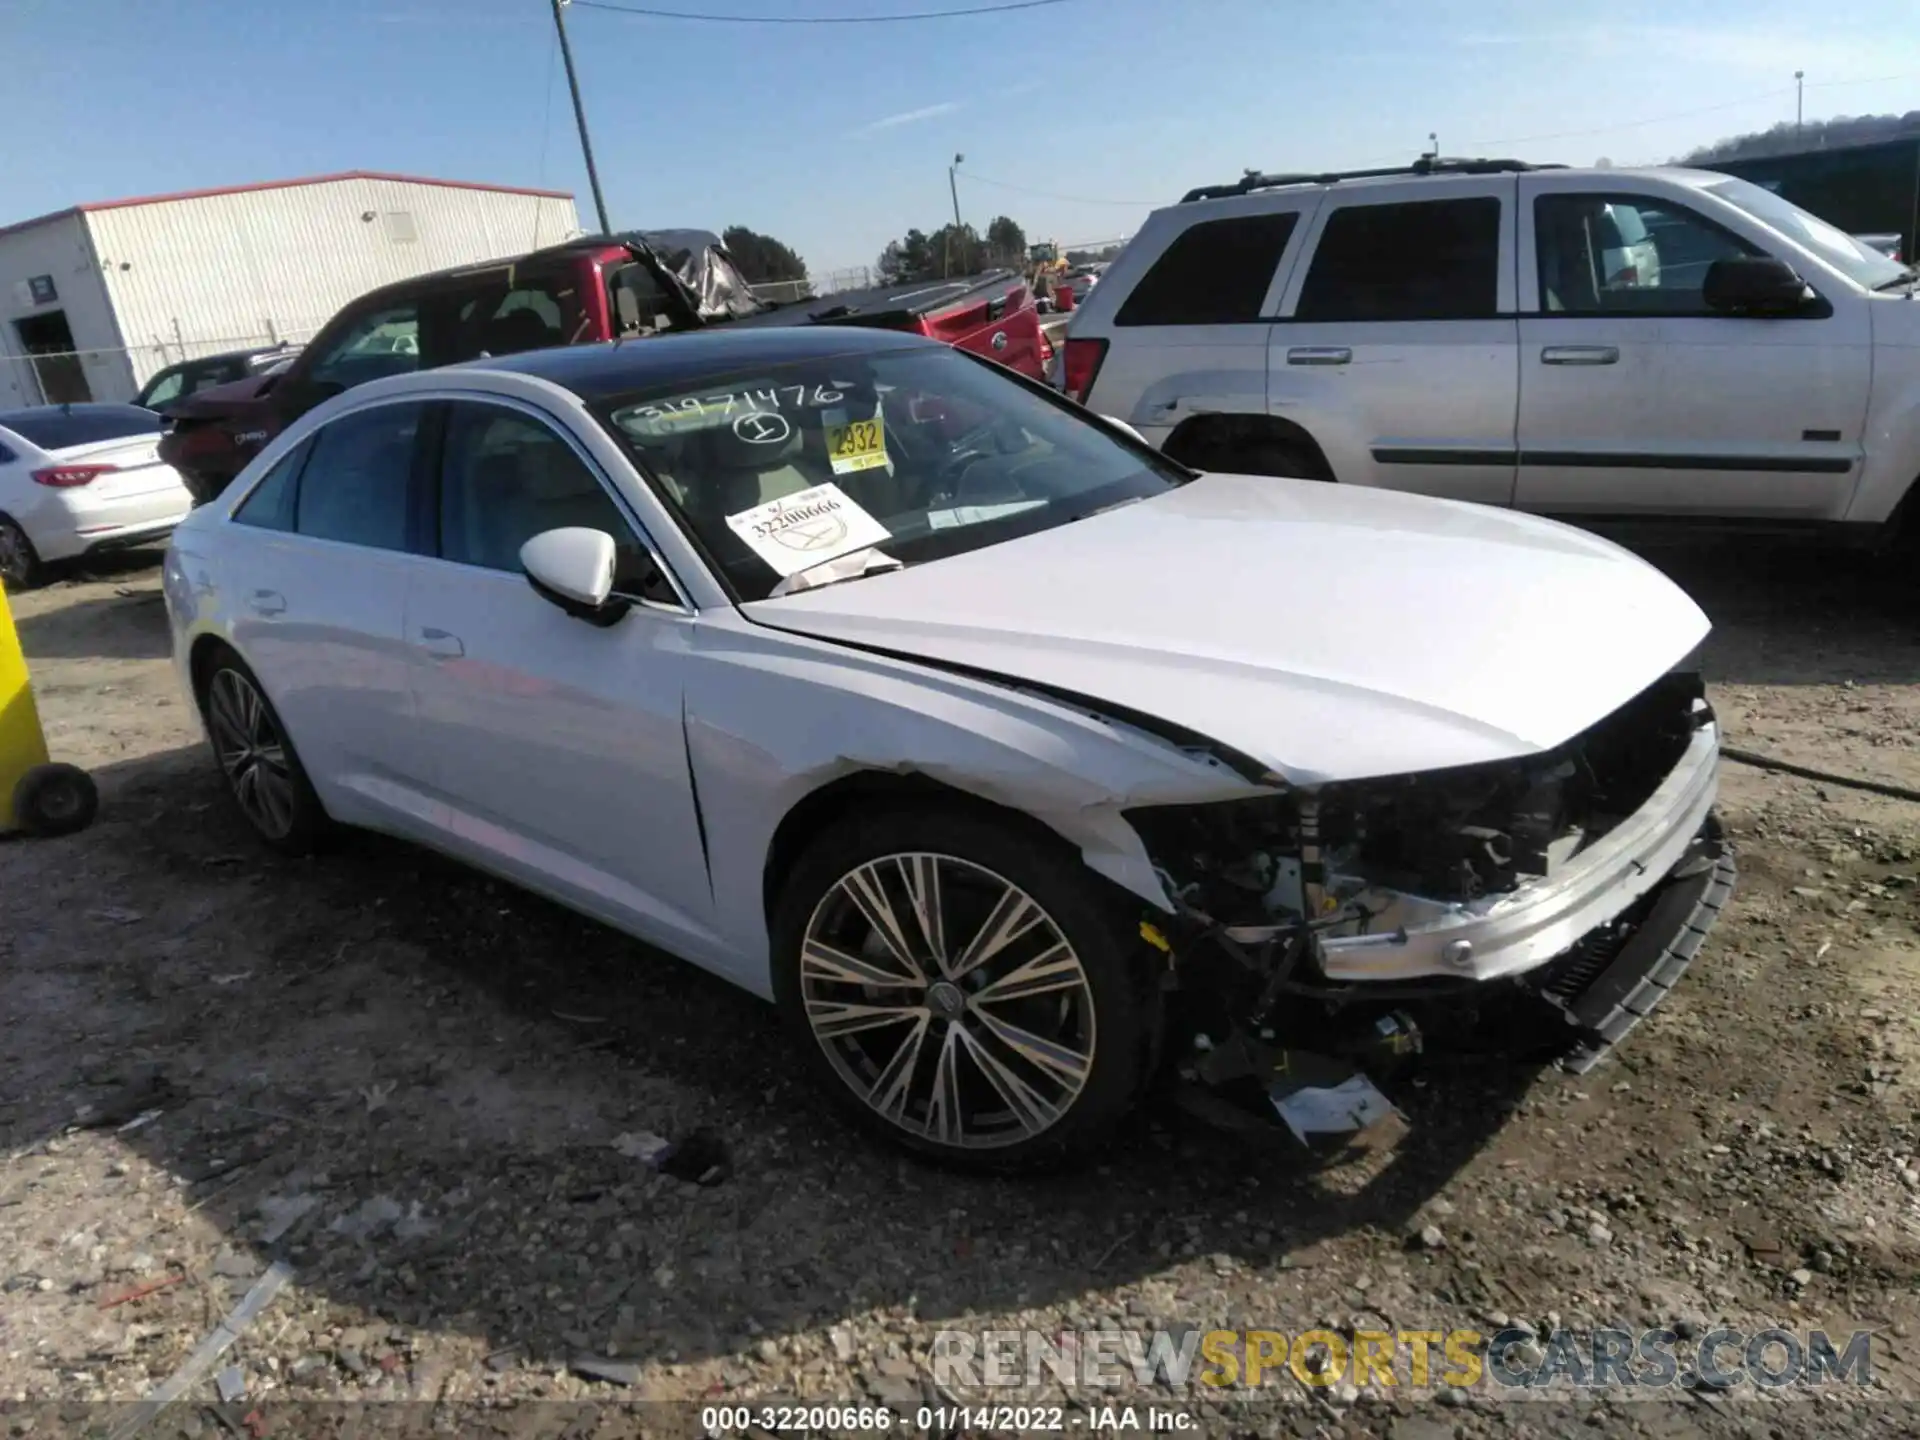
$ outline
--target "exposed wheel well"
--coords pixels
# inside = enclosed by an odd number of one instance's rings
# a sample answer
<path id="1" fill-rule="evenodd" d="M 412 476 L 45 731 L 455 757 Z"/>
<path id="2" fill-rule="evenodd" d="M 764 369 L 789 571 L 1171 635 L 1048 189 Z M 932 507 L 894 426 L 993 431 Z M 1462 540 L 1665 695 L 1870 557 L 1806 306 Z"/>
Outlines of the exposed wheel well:
<path id="1" fill-rule="evenodd" d="M 1066 843 L 1063 837 L 1026 814 L 915 772 L 862 771 L 837 779 L 804 797 L 781 821 L 770 844 L 763 873 L 763 910 L 770 918 L 782 888 L 793 867 L 812 839 L 857 807 L 967 809 L 1026 831 L 1040 842 Z"/>
<path id="2" fill-rule="evenodd" d="M 1161 447 L 1169 457 L 1198 469 L 1230 469 L 1240 472 L 1332 481 L 1336 479 L 1321 447 L 1302 426 L 1275 416 L 1241 414 L 1196 415 L 1181 423 Z"/>
<path id="3" fill-rule="evenodd" d="M 196 700 L 203 698 L 206 684 L 213 662 L 221 653 L 234 653 L 231 646 L 217 636 L 209 634 L 198 637 L 191 648 L 189 656 L 189 670 Z"/>

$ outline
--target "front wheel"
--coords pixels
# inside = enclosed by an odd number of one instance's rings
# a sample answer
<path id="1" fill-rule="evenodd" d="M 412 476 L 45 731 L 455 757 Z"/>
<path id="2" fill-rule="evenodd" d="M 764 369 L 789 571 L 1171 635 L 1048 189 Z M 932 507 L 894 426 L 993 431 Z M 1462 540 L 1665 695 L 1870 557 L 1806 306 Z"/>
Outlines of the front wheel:
<path id="1" fill-rule="evenodd" d="M 993 817 L 957 809 L 869 814 L 845 819 L 821 835 L 799 861 L 776 906 L 773 930 L 776 992 L 817 1073 L 837 1100 L 865 1127 L 928 1157 L 974 1167 L 1002 1169 L 1056 1162 L 1104 1141 L 1132 1104 L 1150 1069 L 1158 1002 L 1125 909 L 1060 842 Z"/>

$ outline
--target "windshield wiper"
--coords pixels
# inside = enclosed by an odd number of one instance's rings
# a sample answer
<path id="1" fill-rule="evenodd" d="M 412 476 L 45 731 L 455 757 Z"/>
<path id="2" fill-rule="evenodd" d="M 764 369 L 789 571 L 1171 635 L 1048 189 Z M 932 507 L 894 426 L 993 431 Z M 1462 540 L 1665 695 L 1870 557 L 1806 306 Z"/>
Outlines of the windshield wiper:
<path id="1" fill-rule="evenodd" d="M 1876 292 L 1884 292 L 1903 285 L 1910 285 L 1920 278 L 1920 267 L 1908 266 L 1898 275 L 1873 287 Z"/>
<path id="2" fill-rule="evenodd" d="M 775 585 L 768 595 L 770 599 L 860 578 L 884 571 L 904 568 L 904 562 L 883 554 L 875 547 L 867 547 L 808 567 L 785 577 Z"/>

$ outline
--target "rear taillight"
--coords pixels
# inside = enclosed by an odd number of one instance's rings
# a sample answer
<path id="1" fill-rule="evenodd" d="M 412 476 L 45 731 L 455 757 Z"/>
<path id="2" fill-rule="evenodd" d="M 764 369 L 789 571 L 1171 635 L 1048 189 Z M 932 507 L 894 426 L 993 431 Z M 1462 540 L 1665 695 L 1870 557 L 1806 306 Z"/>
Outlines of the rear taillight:
<path id="1" fill-rule="evenodd" d="M 1064 349 L 1064 392 L 1071 399 L 1080 403 L 1086 402 L 1107 352 L 1108 342 L 1104 339 L 1085 339 L 1068 337 Z"/>
<path id="2" fill-rule="evenodd" d="M 55 488 L 73 488 L 87 485 L 101 475 L 113 472 L 120 467 L 105 464 L 52 465 L 33 471 L 32 478 L 38 484 Z"/>

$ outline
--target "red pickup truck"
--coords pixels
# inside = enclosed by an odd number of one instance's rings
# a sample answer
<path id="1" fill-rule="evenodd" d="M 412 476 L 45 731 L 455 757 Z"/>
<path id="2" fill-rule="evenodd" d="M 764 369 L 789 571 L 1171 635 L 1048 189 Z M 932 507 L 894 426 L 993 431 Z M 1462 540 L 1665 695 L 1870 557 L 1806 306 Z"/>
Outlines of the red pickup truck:
<path id="1" fill-rule="evenodd" d="M 492 355 L 727 325 L 838 324 L 891 328 L 938 338 L 1044 381 L 1045 363 L 1037 311 L 1027 284 L 1013 272 L 901 284 L 777 305 L 756 299 L 720 240 L 708 231 L 677 230 L 585 237 L 515 258 L 419 276 L 368 292 L 334 315 L 286 370 L 196 392 L 165 411 L 169 424 L 159 443 L 160 456 L 177 470 L 198 504 L 215 497 L 271 438 L 304 412 L 348 388 L 382 376 Z"/>

